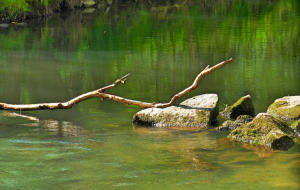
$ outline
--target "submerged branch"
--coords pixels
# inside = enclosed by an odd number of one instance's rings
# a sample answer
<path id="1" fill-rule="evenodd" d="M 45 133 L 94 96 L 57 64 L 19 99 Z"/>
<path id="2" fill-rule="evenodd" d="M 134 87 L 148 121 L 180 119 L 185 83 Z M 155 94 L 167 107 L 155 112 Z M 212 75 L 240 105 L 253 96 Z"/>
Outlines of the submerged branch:
<path id="1" fill-rule="evenodd" d="M 66 102 L 49 103 L 31 104 L 16 104 L 0 103 L 0 110 L 18 110 L 23 111 L 51 109 L 49 110 L 58 109 L 68 109 L 73 107 L 73 105 L 77 104 L 83 101 L 91 98 L 95 98 L 108 99 L 112 101 L 122 103 L 126 105 L 133 105 L 144 108 L 152 108 L 150 107 L 162 108 L 167 107 L 172 105 L 179 99 L 197 87 L 199 82 L 202 77 L 232 61 L 232 58 L 231 58 L 212 67 L 207 66 L 203 71 L 198 74 L 194 81 L 190 86 L 178 93 L 174 95 L 168 103 L 150 103 L 134 100 L 129 99 L 122 97 L 106 93 L 104 92 L 115 87 L 121 84 L 125 84 L 127 79 L 130 74 L 128 74 L 117 80 L 112 84 L 90 92 L 85 93 L 70 100 Z"/>

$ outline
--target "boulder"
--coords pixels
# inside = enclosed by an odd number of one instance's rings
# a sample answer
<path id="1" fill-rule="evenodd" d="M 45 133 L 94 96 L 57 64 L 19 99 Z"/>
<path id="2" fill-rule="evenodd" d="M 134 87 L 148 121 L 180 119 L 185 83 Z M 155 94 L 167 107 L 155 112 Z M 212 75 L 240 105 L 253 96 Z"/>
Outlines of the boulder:
<path id="1" fill-rule="evenodd" d="M 219 132 L 220 131 L 230 131 L 235 129 L 239 127 L 244 124 L 245 124 L 249 122 L 253 119 L 253 117 L 248 115 L 240 115 L 240 117 L 239 115 L 235 121 L 230 120 L 226 120 L 221 126 L 217 128 Z"/>
<path id="2" fill-rule="evenodd" d="M 202 128 L 206 128 L 214 122 L 218 113 L 218 105 L 217 107 L 218 100 L 218 96 L 215 94 L 204 94 L 186 100 L 177 106 L 172 106 L 165 108 L 150 108 L 142 110 L 136 113 L 133 118 L 133 123 L 137 125 L 149 126 L 156 127 L 185 127 Z"/>
<path id="3" fill-rule="evenodd" d="M 247 95 L 242 97 L 238 100 L 232 105 L 225 108 L 226 109 L 219 114 L 225 118 L 230 119 L 235 119 L 240 115 L 248 115 L 253 116 L 255 115 L 253 103 L 250 95 Z"/>
<path id="4" fill-rule="evenodd" d="M 267 112 L 268 113 L 275 117 L 283 120 L 289 123 L 291 123 L 295 121 L 300 119 L 300 96 L 286 96 L 275 100 L 274 103 L 271 104 L 268 109 Z"/>
<path id="5" fill-rule="evenodd" d="M 283 122 L 266 113 L 260 113 L 250 122 L 245 124 L 234 130 L 227 136 L 234 140 L 251 144 L 255 144 L 264 145 L 269 147 L 273 149 L 286 150 L 290 148 L 294 143 L 292 137 L 293 133 L 292 129 Z"/>

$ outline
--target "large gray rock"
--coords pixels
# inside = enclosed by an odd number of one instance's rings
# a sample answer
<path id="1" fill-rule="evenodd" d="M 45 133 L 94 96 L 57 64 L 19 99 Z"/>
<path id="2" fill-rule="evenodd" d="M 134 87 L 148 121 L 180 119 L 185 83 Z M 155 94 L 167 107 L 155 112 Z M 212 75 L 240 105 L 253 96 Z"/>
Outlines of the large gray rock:
<path id="1" fill-rule="evenodd" d="M 186 100 L 178 106 L 172 106 L 165 108 L 150 108 L 142 110 L 135 114 L 133 120 L 134 124 L 147 126 L 160 127 L 184 127 L 203 128 L 207 128 L 211 123 L 215 121 L 218 113 L 218 105 L 217 107 L 218 100 L 218 96 L 215 94 L 204 94 Z"/>
<path id="2" fill-rule="evenodd" d="M 253 103 L 250 95 L 247 95 L 242 97 L 238 100 L 232 105 L 225 108 L 225 110 L 220 113 L 220 115 L 228 119 L 235 119 L 240 115 L 247 115 L 254 116 L 255 114 Z"/>
<path id="3" fill-rule="evenodd" d="M 260 113 L 250 122 L 241 126 L 230 133 L 228 137 L 234 140 L 252 144 L 256 144 L 263 145 L 267 146 L 273 149 L 286 150 L 290 148 L 294 143 L 291 136 L 293 136 L 293 132 L 291 128 L 283 122 L 266 113 Z"/>
<path id="4" fill-rule="evenodd" d="M 300 96 L 286 96 L 275 100 L 274 103 L 271 104 L 268 109 L 267 112 L 268 113 L 275 117 L 283 120 L 289 123 L 293 123 L 292 122 L 297 120 L 300 119 Z"/>

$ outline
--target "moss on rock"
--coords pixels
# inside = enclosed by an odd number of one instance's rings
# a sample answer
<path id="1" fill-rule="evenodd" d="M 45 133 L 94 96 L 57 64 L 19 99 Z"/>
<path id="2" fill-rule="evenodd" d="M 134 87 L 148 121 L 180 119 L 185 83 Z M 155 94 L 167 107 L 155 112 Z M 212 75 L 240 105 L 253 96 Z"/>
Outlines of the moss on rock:
<path id="1" fill-rule="evenodd" d="M 234 140 L 251 144 L 258 144 L 267 146 L 273 149 L 286 150 L 290 148 L 294 143 L 291 137 L 293 135 L 293 131 L 283 122 L 266 113 L 260 113 L 250 122 L 241 126 L 230 133 L 228 137 Z"/>
<path id="2" fill-rule="evenodd" d="M 268 113 L 275 117 L 283 120 L 289 123 L 293 123 L 292 122 L 300 119 L 300 96 L 286 96 L 275 100 L 274 103 L 271 104 L 268 109 L 267 112 Z"/>
<path id="3" fill-rule="evenodd" d="M 291 127 L 295 134 L 295 137 L 300 138 L 300 119 L 298 120 L 291 124 L 293 125 L 289 126 Z"/>
<path id="4" fill-rule="evenodd" d="M 253 103 L 250 95 L 247 95 L 242 97 L 238 100 L 232 105 L 225 108 L 225 110 L 220 113 L 221 115 L 222 116 L 229 119 L 235 119 L 240 115 L 248 115 L 253 116 L 255 115 Z"/>
<path id="5" fill-rule="evenodd" d="M 217 105 L 218 99 L 217 94 L 206 94 L 198 96 L 189 99 L 183 102 L 178 106 L 172 106 L 165 108 L 150 108 L 142 110 L 135 114 L 133 118 L 133 123 L 137 125 L 159 127 L 182 127 L 186 128 L 190 127 L 195 128 L 206 128 L 213 123 L 216 119 L 216 115 L 218 107 Z"/>
<path id="6" fill-rule="evenodd" d="M 230 131 L 235 129 L 239 127 L 244 124 L 248 123 L 249 122 L 253 119 L 253 117 L 248 115 L 240 115 L 240 117 L 239 115 L 235 121 L 230 120 L 226 120 L 221 126 L 217 128 L 220 131 Z"/>

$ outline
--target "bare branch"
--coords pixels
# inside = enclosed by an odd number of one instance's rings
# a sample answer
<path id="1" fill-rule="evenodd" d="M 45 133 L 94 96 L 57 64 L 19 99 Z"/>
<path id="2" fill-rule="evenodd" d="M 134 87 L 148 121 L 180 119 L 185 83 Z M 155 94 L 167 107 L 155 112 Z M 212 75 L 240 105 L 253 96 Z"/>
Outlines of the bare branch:
<path id="1" fill-rule="evenodd" d="M 105 92 L 105 91 L 115 87 L 121 83 L 121 84 L 125 84 L 127 79 L 130 75 L 130 73 L 127 74 L 121 78 L 116 80 L 113 84 L 107 86 L 99 89 L 96 91 L 101 92 Z"/>
<path id="2" fill-rule="evenodd" d="M 159 103 L 154 105 L 154 107 L 161 108 L 167 107 L 173 105 L 175 102 L 186 94 L 193 90 L 193 89 L 197 88 L 199 82 L 202 77 L 219 68 L 232 61 L 232 58 L 229 59 L 218 64 L 210 68 L 209 69 L 209 65 L 200 73 L 197 76 L 194 81 L 192 85 L 187 88 L 176 94 L 171 98 L 170 102 L 166 103 Z"/>
<path id="3" fill-rule="evenodd" d="M 198 74 L 194 81 L 192 85 L 178 93 L 174 95 L 168 103 L 150 103 L 134 100 L 129 99 L 122 97 L 110 94 L 104 93 L 105 91 L 113 88 L 121 84 L 125 84 L 127 79 L 130 74 L 128 74 L 117 80 L 112 84 L 96 90 L 83 94 L 72 99 L 66 102 L 51 103 L 29 104 L 14 104 L 0 103 L 0 110 L 21 110 L 23 111 L 36 110 L 51 109 L 49 110 L 58 109 L 68 109 L 73 107 L 73 105 L 77 104 L 83 101 L 91 98 L 95 98 L 108 99 L 112 101 L 122 103 L 126 105 L 133 105 L 138 106 L 144 108 L 152 108 L 150 107 L 162 108 L 167 107 L 172 105 L 179 99 L 197 87 L 199 82 L 202 77 L 232 61 L 232 58 L 229 59 L 218 64 L 212 67 L 207 66 L 202 72 Z"/>

